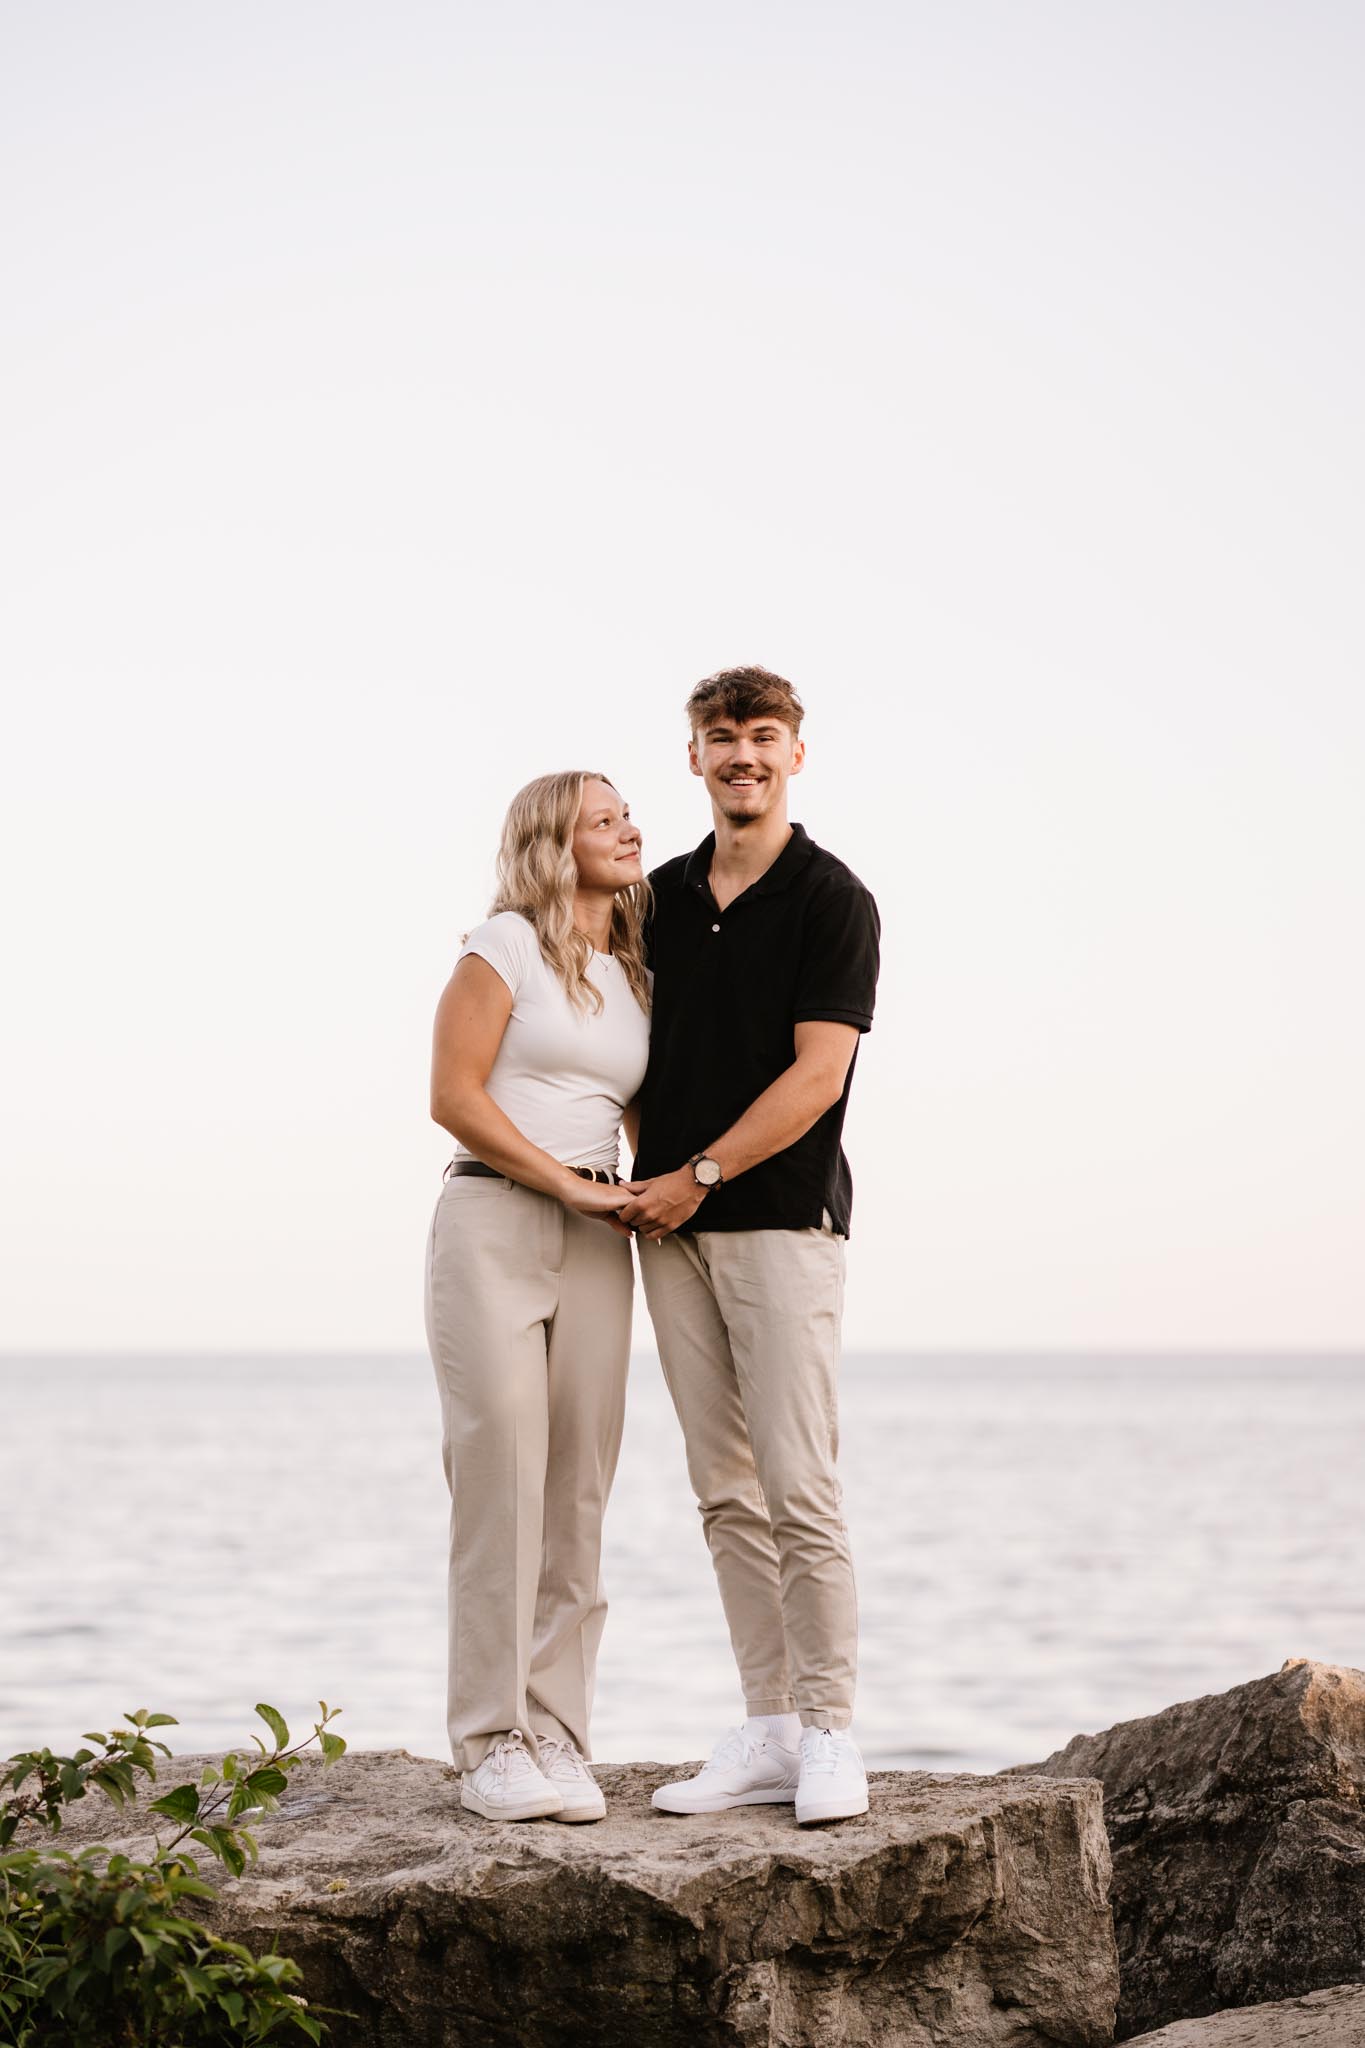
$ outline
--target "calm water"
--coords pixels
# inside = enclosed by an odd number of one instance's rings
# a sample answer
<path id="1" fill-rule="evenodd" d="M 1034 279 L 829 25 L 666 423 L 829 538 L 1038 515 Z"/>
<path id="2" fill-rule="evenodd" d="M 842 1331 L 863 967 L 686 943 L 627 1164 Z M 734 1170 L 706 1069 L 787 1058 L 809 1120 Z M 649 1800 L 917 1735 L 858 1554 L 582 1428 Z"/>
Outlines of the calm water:
<path id="1" fill-rule="evenodd" d="M 1270 1671 L 1289 1654 L 1365 1666 L 1365 1542 L 1361 1513 L 1365 1359 L 867 1359 L 845 1363 L 842 1469 L 860 1579 L 863 1658 L 858 1731 L 876 1763 L 983 1770 L 1040 1757 L 1072 1735 Z M 434 1380 L 425 1357 L 363 1359 L 0 1359 L 0 1756 L 42 1740 L 58 1747 L 142 1704 L 177 1714 L 176 1748 L 222 1747 L 246 1734 L 258 1698 L 303 1721 L 319 1695 L 345 1708 L 339 1727 L 353 1743 L 443 1756 L 445 1498 Z M 609 1616 L 594 1729 L 600 1759 L 696 1756 L 740 1710 L 720 1610 L 657 1362 L 636 1360 L 623 1462 L 608 1522 Z"/>

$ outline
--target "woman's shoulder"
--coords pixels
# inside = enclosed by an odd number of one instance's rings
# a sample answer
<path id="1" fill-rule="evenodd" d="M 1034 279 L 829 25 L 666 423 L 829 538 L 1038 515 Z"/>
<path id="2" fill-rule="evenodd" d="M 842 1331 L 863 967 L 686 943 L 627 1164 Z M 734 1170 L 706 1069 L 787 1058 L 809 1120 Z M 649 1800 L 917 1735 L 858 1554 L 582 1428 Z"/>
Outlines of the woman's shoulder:
<path id="1" fill-rule="evenodd" d="M 538 947 L 534 926 L 523 914 L 511 910 L 497 911 L 470 931 L 465 944 L 490 936 L 502 943 Z"/>
<path id="2" fill-rule="evenodd" d="M 474 953 L 487 961 L 509 980 L 509 969 L 519 977 L 540 957 L 539 942 L 533 925 L 522 914 L 512 911 L 503 911 L 494 914 L 469 932 L 461 945 L 460 959 Z"/>

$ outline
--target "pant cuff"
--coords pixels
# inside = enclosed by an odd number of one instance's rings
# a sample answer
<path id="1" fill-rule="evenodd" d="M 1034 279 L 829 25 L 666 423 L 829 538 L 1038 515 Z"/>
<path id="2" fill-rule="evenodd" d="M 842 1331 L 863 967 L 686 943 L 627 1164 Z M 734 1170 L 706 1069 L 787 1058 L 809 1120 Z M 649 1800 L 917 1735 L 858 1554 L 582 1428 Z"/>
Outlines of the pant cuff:
<path id="1" fill-rule="evenodd" d="M 803 1728 L 818 1727 L 845 1732 L 850 1728 L 852 1719 L 851 1710 L 842 1708 L 797 1709 Z"/>
<path id="2" fill-rule="evenodd" d="M 746 1698 L 746 1713 L 751 1716 L 767 1716 L 788 1713 L 796 1710 L 794 1699 L 790 1694 L 759 1698 Z"/>
<path id="3" fill-rule="evenodd" d="M 586 1755 L 569 1730 L 549 1711 L 533 1706 L 528 1711 L 529 1727 L 537 1743 L 548 1738 L 567 1740 L 575 1743 L 575 1747 L 580 1747 L 580 1753 Z"/>
<path id="4" fill-rule="evenodd" d="M 452 1744 L 452 1756 L 456 1769 L 470 1773 L 476 1770 L 499 1741 L 506 1739 L 506 1734 L 491 1733 L 467 1738 L 457 1744 Z M 520 1728 L 523 1741 L 532 1757 L 536 1757 L 536 1736 L 527 1725 Z"/>

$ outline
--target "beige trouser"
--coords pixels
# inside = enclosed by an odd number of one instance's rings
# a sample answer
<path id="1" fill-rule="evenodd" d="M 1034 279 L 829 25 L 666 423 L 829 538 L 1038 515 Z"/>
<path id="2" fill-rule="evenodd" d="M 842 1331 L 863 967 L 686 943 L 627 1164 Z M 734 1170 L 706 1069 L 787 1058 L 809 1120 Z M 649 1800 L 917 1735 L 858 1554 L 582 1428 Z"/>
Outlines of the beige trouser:
<path id="1" fill-rule="evenodd" d="M 809 1230 L 703 1231 L 639 1245 L 645 1291 L 668 1385 L 684 1432 L 688 1467 L 714 1564 L 749 1714 L 799 1713 L 804 1725 L 847 1727 L 852 1715 L 857 1649 L 856 1591 L 837 1475 L 837 1371 L 844 1274 L 844 1243 L 829 1231 Z"/>
<path id="2" fill-rule="evenodd" d="M 602 1222 L 575 1215 L 555 1199 L 506 1180 L 461 1175 L 444 1183 L 427 1243 L 426 1327 L 442 1404 L 444 1465 L 450 1490 L 448 1730 L 456 1766 L 474 1770 L 497 1738 L 518 1729 L 535 1756 L 539 1736 L 567 1735 L 587 1757 L 596 1659 L 607 1607 L 600 1576 L 602 1519 L 620 1447 L 629 1351 L 633 1281 L 629 1242 Z"/>

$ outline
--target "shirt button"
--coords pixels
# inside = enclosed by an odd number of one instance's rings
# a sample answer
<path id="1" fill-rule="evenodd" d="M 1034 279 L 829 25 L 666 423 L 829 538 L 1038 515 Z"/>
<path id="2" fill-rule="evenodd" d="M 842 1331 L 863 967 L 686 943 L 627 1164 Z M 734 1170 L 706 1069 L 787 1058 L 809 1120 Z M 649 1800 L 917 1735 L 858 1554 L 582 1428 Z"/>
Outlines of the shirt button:
<path id="1" fill-rule="evenodd" d="M 711 928 L 713 933 L 719 933 L 721 928 L 719 923 L 713 923 Z"/>

